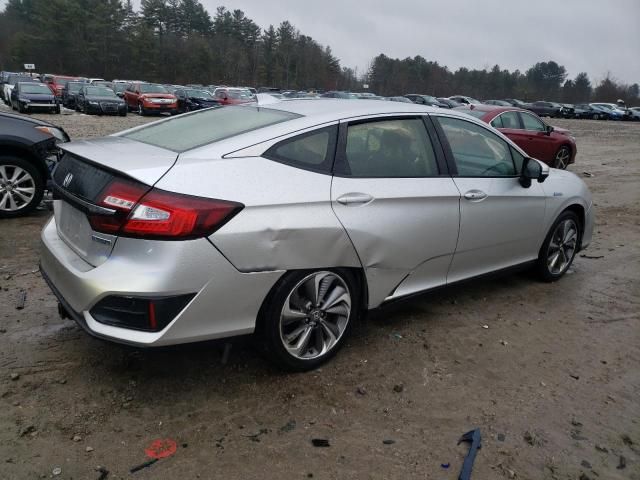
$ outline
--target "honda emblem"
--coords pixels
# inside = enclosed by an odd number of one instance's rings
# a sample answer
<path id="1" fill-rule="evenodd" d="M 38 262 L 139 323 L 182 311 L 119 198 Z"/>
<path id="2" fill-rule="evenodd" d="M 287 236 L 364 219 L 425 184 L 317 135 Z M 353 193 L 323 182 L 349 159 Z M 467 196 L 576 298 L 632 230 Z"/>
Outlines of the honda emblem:
<path id="1" fill-rule="evenodd" d="M 63 181 L 62 186 L 66 188 L 69 186 L 73 179 L 73 175 L 72 173 L 68 173 L 65 177 Z"/>

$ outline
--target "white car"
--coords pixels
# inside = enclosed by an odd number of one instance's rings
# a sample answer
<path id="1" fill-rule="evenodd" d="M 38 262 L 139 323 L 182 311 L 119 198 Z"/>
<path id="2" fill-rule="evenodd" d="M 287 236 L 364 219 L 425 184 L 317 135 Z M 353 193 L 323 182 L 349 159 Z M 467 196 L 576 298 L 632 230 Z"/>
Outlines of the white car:
<path id="1" fill-rule="evenodd" d="M 274 361 L 288 369 L 309 370 L 335 355 L 360 313 L 384 303 L 493 272 L 532 265 L 544 281 L 556 281 L 568 270 L 577 252 L 589 245 L 593 227 L 592 197 L 583 181 L 571 172 L 553 169 L 527 155 L 514 143 L 487 124 L 464 113 L 406 103 L 328 99 L 323 101 L 290 100 L 268 105 L 247 105 L 199 110 L 106 137 L 63 144 L 64 155 L 52 176 L 55 192 L 54 217 L 42 231 L 41 271 L 60 301 L 60 312 L 73 318 L 92 335 L 139 346 L 169 345 L 253 333 Z"/>

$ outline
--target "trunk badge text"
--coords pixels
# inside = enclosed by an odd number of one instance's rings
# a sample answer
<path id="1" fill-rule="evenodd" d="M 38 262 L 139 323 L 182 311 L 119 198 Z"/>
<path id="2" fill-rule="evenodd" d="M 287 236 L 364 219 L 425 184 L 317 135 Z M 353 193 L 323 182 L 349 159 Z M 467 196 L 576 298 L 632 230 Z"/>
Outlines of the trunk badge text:
<path id="1" fill-rule="evenodd" d="M 99 235 L 92 234 L 91 238 L 92 238 L 93 241 L 106 245 L 111 245 L 112 243 L 113 242 L 109 239 L 103 237 L 97 236 Z"/>

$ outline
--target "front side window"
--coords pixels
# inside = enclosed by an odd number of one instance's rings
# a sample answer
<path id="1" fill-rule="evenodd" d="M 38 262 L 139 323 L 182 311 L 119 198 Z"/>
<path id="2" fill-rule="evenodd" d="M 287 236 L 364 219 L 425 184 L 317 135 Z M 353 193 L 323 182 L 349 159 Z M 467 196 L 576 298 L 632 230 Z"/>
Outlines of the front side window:
<path id="1" fill-rule="evenodd" d="M 521 113 L 521 116 L 525 130 L 536 131 L 542 132 L 546 130 L 545 124 L 540 120 L 532 115 L 527 113 Z"/>
<path id="2" fill-rule="evenodd" d="M 435 176 L 439 174 L 434 151 L 424 124 L 422 118 L 409 118 L 405 119 L 382 120 L 351 124 L 348 127 L 343 169 L 345 175 L 357 177 L 394 177 L 398 178 L 407 177 L 426 177 Z"/>
<path id="3" fill-rule="evenodd" d="M 273 146 L 263 155 L 267 158 L 301 168 L 329 173 L 331 170 L 335 149 L 337 134 L 337 126 L 331 126 L 303 134 L 284 140 Z"/>
<path id="4" fill-rule="evenodd" d="M 515 176 L 516 172 L 508 144 L 492 132 L 476 124 L 460 119 L 444 117 L 435 117 L 441 126 L 450 147 L 458 172 L 458 176 L 469 177 L 488 177 Z"/>

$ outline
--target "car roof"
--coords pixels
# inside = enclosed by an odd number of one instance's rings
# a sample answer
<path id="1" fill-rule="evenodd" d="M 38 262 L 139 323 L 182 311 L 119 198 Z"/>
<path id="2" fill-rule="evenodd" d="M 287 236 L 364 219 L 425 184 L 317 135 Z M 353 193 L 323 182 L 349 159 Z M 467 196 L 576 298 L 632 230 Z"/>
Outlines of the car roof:
<path id="1" fill-rule="evenodd" d="M 324 98 L 322 99 L 300 99 L 283 101 L 278 103 L 269 104 L 268 108 L 286 111 L 307 117 L 323 117 L 324 121 L 329 121 L 355 117 L 382 114 L 391 114 L 395 113 L 402 114 L 413 113 L 420 114 L 441 112 L 441 109 L 414 104 L 395 102 L 381 102 L 377 100 L 371 100 L 363 99 L 356 102 L 348 99 L 332 99 Z"/>

